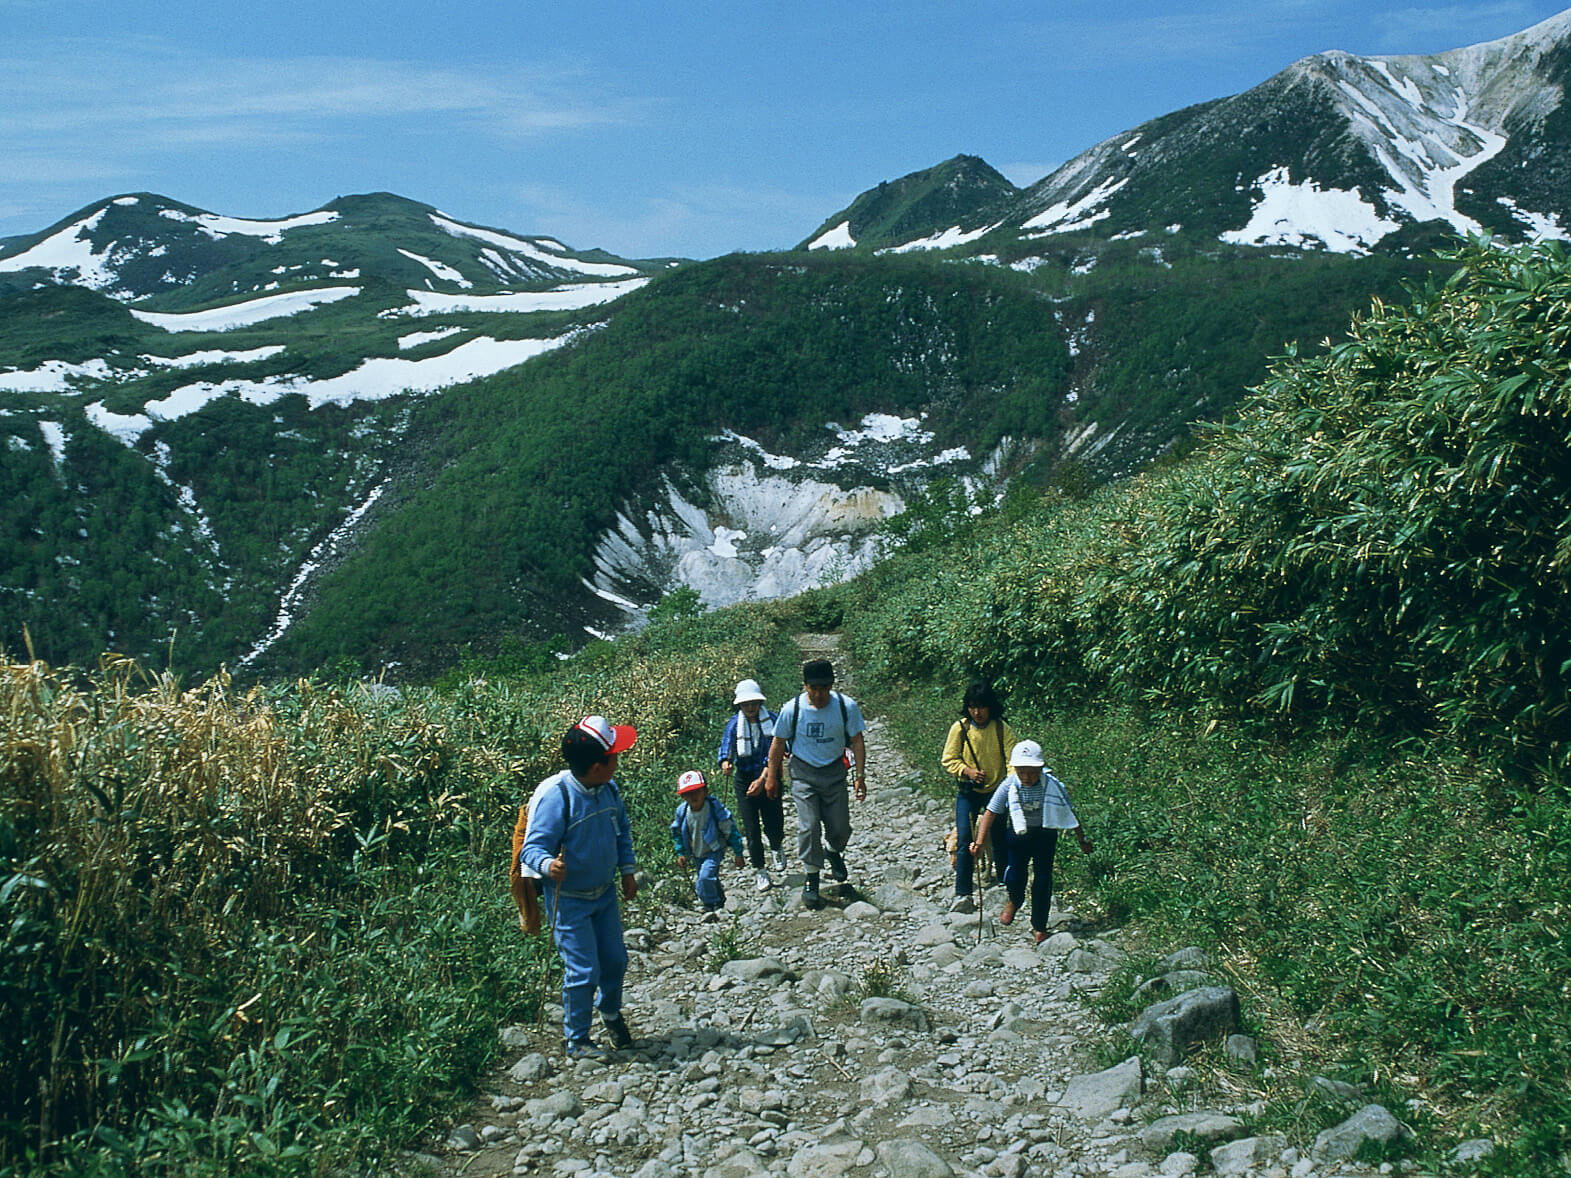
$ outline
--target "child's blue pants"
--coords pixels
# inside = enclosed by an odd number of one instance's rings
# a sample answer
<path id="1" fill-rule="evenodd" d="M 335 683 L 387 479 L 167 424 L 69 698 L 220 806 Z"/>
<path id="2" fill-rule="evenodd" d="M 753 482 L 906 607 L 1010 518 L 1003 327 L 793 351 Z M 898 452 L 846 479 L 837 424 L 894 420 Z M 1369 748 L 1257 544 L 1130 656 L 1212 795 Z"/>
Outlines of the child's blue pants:
<path id="1" fill-rule="evenodd" d="M 714 853 L 699 860 L 697 868 L 696 885 L 697 896 L 704 907 L 710 909 L 721 907 L 725 901 L 725 894 L 720 881 L 720 870 L 723 853 Z"/>
<path id="2" fill-rule="evenodd" d="M 603 1019 L 620 1017 L 624 979 L 628 963 L 616 884 L 607 887 L 601 896 L 591 899 L 556 894 L 548 881 L 543 902 L 548 913 L 555 902 L 554 941 L 563 962 L 564 1036 L 568 1042 L 589 1040 L 593 999 L 597 987 L 600 994 L 599 1007 Z"/>

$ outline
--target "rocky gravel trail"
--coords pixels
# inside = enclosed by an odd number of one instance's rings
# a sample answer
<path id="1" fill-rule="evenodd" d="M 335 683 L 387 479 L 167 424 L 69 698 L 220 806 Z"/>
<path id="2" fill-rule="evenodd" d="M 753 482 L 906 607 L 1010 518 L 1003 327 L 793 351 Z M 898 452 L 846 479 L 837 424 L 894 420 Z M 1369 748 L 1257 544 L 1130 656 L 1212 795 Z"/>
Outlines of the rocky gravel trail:
<path id="1" fill-rule="evenodd" d="M 636 1044 L 603 1062 L 563 1058 L 558 1007 L 540 1025 L 503 1030 L 504 1059 L 467 1123 L 454 1127 L 443 1148 L 418 1160 L 446 1176 L 531 1175 L 632 1178 L 782 1174 L 795 1178 L 895 1178 L 1184 1175 L 1198 1170 L 1286 1178 L 1376 1174 L 1380 1169 L 1345 1161 L 1365 1136 L 1402 1131 L 1379 1124 L 1339 1142 L 1302 1143 L 1302 1152 L 1280 1137 L 1247 1137 L 1239 1114 L 1176 1059 L 1185 1045 L 1170 1036 L 1222 1034 L 1229 1028 L 1193 1023 L 1188 1006 L 1146 1043 L 1176 1053 L 1171 1069 L 1131 1058 L 1098 1071 L 1084 1048 L 1108 1033 L 1085 1003 L 1124 957 L 1121 932 L 1094 928 L 1056 909 L 1049 939 L 1037 946 L 1024 914 L 1008 928 L 998 924 L 1004 889 L 988 888 L 979 913 L 952 912 L 952 875 L 942 842 L 953 807 L 911 788 L 916 775 L 883 737 L 877 718 L 869 720 L 869 798 L 853 806 L 848 883 L 824 882 L 822 911 L 803 908 L 799 867 L 760 894 L 750 869 L 725 868 L 726 914 L 705 920 L 691 903 L 691 882 L 678 876 L 653 882 L 625 914 L 631 960 L 624 1007 Z M 1191 982 L 1227 994 L 1235 1020 L 1238 999 L 1205 974 L 1203 957 L 1192 950 L 1167 962 L 1174 994 Z M 827 640 L 803 644 L 808 654 L 835 653 Z"/>

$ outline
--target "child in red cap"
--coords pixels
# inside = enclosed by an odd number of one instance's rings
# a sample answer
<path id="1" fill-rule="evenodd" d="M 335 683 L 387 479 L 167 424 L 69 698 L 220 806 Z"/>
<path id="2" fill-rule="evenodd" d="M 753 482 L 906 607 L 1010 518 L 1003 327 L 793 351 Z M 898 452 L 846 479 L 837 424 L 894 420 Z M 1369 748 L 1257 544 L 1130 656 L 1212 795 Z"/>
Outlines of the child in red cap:
<path id="1" fill-rule="evenodd" d="M 677 789 L 680 799 L 670 828 L 679 867 L 685 869 L 690 859 L 697 865 L 696 892 L 706 914 L 716 912 L 725 903 L 725 894 L 719 878 L 720 865 L 727 843 L 732 848 L 735 867 L 744 866 L 742 838 L 730 813 L 718 799 L 709 795 L 706 778 L 701 771 L 692 770 L 683 773 L 678 780 Z"/>

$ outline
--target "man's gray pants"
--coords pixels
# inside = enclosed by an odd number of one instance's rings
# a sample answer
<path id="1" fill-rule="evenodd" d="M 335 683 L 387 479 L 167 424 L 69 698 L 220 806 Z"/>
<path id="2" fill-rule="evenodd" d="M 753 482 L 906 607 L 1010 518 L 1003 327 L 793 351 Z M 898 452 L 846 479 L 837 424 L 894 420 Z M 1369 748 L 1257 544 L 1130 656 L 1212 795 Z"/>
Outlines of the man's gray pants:
<path id="1" fill-rule="evenodd" d="M 797 821 L 797 849 L 800 860 L 811 875 L 820 873 L 824 860 L 824 843 L 837 852 L 843 852 L 849 840 L 851 829 L 846 767 L 841 760 L 826 766 L 813 766 L 793 756 L 788 764 Z"/>

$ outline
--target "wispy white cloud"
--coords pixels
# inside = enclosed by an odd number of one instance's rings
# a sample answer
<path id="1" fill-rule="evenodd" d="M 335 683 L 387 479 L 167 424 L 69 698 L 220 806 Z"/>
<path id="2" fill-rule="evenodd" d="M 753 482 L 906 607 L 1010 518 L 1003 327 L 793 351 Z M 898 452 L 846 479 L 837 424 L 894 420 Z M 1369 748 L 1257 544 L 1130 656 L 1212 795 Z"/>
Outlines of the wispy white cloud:
<path id="1" fill-rule="evenodd" d="M 1537 22 L 1542 15 L 1532 4 L 1515 0 L 1502 0 L 1496 3 L 1405 7 L 1376 14 L 1371 23 L 1384 53 L 1432 53 L 1494 39 L 1519 31 Z"/>
<path id="2" fill-rule="evenodd" d="M 210 147 L 228 142 L 252 148 L 259 134 L 274 143 L 356 136 L 372 121 L 443 119 L 463 121 L 469 129 L 509 139 L 637 121 L 643 108 L 638 101 L 608 92 L 595 78 L 541 69 L 532 75 L 442 68 L 399 61 L 334 58 L 246 59 L 194 58 L 157 42 L 109 45 L 52 43 L 20 49 L 14 43 L 0 65 L 0 107 L 8 112 L 0 128 L 0 150 L 16 151 L 69 139 L 78 149 L 123 154 L 139 151 Z"/>

